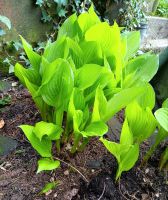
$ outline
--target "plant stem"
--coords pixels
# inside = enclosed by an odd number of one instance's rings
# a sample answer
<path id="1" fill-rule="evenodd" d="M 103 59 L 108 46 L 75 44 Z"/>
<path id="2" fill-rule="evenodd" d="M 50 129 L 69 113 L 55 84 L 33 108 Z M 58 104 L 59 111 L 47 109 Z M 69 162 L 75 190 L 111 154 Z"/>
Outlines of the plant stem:
<path id="1" fill-rule="evenodd" d="M 83 151 L 87 144 L 88 144 L 89 140 L 89 138 L 84 138 L 84 140 L 82 144 L 80 146 L 78 150 L 81 151 Z"/>
<path id="2" fill-rule="evenodd" d="M 62 126 L 63 114 L 63 113 L 62 109 L 58 109 L 60 110 L 57 110 L 56 115 L 56 124 Z M 60 139 L 56 141 L 56 146 L 58 153 L 60 153 Z"/>
<path id="3" fill-rule="evenodd" d="M 78 135 L 75 137 L 74 145 L 72 147 L 71 152 L 72 154 L 76 152 L 77 148 L 78 145 L 81 138 L 81 135 L 79 133 L 75 133 Z"/>

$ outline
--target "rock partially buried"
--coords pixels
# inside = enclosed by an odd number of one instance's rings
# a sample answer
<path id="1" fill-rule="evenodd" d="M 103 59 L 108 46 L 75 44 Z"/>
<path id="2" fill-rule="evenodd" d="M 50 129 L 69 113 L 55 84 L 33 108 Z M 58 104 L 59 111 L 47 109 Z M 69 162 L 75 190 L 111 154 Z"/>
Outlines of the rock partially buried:
<path id="1" fill-rule="evenodd" d="M 28 0 L 28 1 L 19 0 L 15 1 L 11 0 L 1 0 L 0 3 L 0 11 L 1 15 L 7 16 L 10 20 L 12 25 L 12 29 L 7 31 L 6 30 L 7 34 L 5 35 L 5 39 L 8 41 L 15 40 L 19 38 L 18 35 L 20 34 L 30 42 L 35 42 L 37 41 L 46 39 L 46 32 L 47 32 L 51 29 L 51 25 L 43 24 L 40 22 L 41 14 L 40 10 L 34 5 L 32 1 Z"/>
<path id="2" fill-rule="evenodd" d="M 17 145 L 18 145 L 17 141 L 11 138 L 5 136 L 1 136 L 0 134 L 0 156 L 8 155 L 9 153 L 15 149 L 16 149 Z"/>

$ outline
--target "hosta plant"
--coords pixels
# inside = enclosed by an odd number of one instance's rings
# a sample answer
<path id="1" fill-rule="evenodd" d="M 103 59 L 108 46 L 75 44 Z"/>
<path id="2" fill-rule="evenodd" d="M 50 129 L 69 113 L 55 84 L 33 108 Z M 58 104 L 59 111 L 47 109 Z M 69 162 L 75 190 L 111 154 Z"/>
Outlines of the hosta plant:
<path id="1" fill-rule="evenodd" d="M 122 171 L 126 171 L 132 168 L 138 157 L 139 144 L 143 139 L 149 137 L 153 129 L 153 125 L 148 133 L 138 131 L 135 127 L 136 120 L 139 122 L 139 127 L 146 126 L 148 116 L 152 118 L 151 110 L 154 106 L 148 105 L 149 98 L 154 98 L 152 87 L 146 83 L 150 81 L 157 71 L 158 67 L 158 57 L 152 54 L 148 53 L 139 56 L 135 56 L 140 44 L 140 37 L 139 32 L 133 32 L 121 34 L 120 29 L 116 23 L 112 26 L 105 22 L 101 22 L 97 15 L 96 15 L 92 6 L 89 11 L 81 14 L 77 17 L 75 13 L 67 19 L 60 28 L 58 32 L 57 40 L 51 44 L 49 41 L 42 56 L 33 51 L 32 47 L 21 37 L 24 49 L 31 63 L 31 67 L 27 69 L 20 64 L 16 64 L 15 69 L 15 74 L 26 88 L 27 87 L 43 119 L 34 126 L 24 125 L 20 126 L 31 144 L 42 157 L 39 163 L 39 167 L 38 171 L 45 170 L 49 170 L 59 167 L 59 161 L 53 160 L 52 145 L 56 145 L 57 153 L 59 153 L 63 144 L 72 143 L 71 153 L 82 150 L 92 137 L 99 137 L 108 149 L 116 146 L 117 149 L 110 151 L 116 157 L 119 164 L 119 170 L 117 174 L 117 178 L 121 175 Z M 103 139 L 103 135 L 107 133 L 108 129 L 106 122 L 127 105 L 128 115 L 124 124 L 121 136 L 121 147 L 112 143 L 106 144 L 107 141 Z M 137 109 L 138 113 L 137 119 L 132 120 L 136 117 L 130 110 L 132 106 Z M 142 126 L 138 118 L 139 116 L 142 121 Z M 151 92 L 146 97 L 149 90 Z M 136 155 L 133 158 L 134 151 Z"/>

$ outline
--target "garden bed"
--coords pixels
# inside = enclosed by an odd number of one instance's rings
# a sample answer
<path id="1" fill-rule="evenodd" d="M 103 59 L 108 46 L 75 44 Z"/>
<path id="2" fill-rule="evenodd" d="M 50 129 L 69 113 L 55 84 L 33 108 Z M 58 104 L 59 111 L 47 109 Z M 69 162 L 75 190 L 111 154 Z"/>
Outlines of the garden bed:
<path id="1" fill-rule="evenodd" d="M 26 90 L 19 86 L 15 89 L 9 91 L 12 97 L 12 103 L 4 108 L 0 116 L 5 121 L 5 126 L 0 130 L 0 134 L 11 137 L 18 141 L 18 148 L 7 156 L 1 157 L 0 166 L 0 199 L 5 200 L 30 200 L 34 199 L 39 200 L 45 199 L 72 200 L 83 199 L 90 200 L 133 199 L 152 200 L 156 199 L 160 200 L 164 200 L 168 199 L 168 178 L 165 172 L 160 172 L 158 169 L 159 157 L 160 153 L 163 149 L 164 145 L 153 155 L 146 167 L 140 169 L 141 158 L 149 147 L 148 141 L 141 146 L 141 155 L 137 165 L 133 169 L 126 173 L 123 173 L 119 182 L 117 183 L 114 182 L 114 177 L 117 167 L 115 159 L 103 146 L 97 139 L 92 139 L 84 151 L 79 153 L 72 157 L 66 153 L 66 146 L 59 158 L 76 168 L 76 170 L 72 169 L 66 163 L 61 163 L 61 168 L 51 172 L 42 172 L 36 175 L 38 155 L 31 146 L 18 126 L 25 123 L 28 124 L 33 124 L 40 120 L 40 116 L 34 105 L 29 94 Z M 52 191 L 50 191 L 44 195 L 39 195 L 39 193 L 45 184 L 58 179 L 59 185 Z M 121 120 L 121 116 L 117 116 Z"/>

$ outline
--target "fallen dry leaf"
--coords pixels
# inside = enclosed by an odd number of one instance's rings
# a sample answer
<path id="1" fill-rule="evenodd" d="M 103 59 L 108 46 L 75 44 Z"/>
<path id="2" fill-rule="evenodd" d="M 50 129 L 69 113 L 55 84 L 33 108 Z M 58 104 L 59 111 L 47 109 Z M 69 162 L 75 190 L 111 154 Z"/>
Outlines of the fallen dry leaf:
<path id="1" fill-rule="evenodd" d="M 5 123 L 3 119 L 1 119 L 0 122 L 0 129 L 2 129 L 4 127 Z"/>

